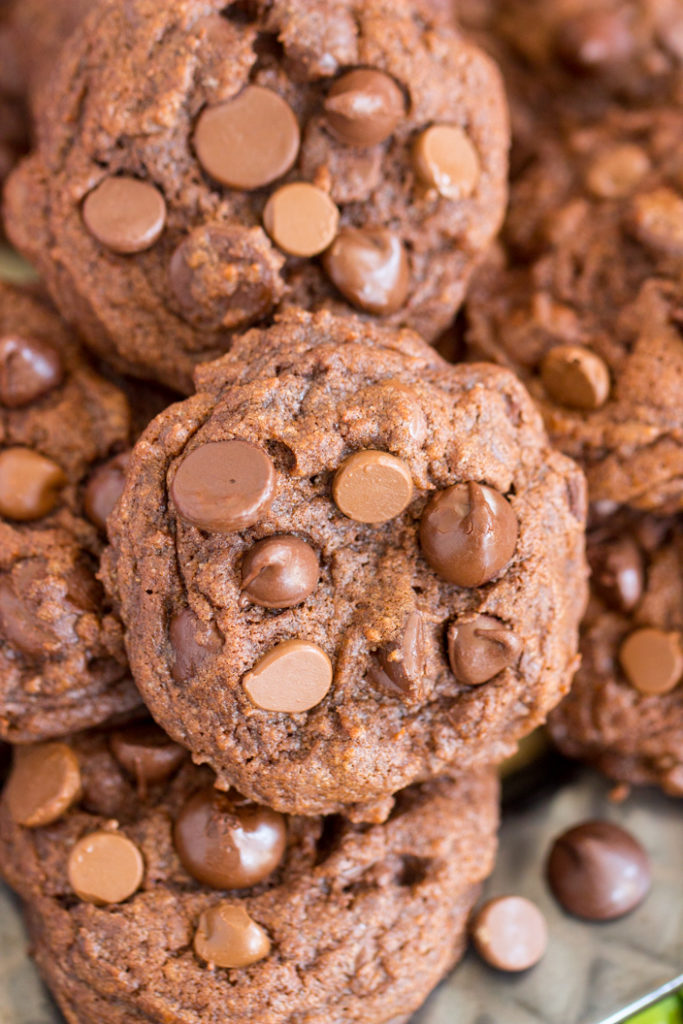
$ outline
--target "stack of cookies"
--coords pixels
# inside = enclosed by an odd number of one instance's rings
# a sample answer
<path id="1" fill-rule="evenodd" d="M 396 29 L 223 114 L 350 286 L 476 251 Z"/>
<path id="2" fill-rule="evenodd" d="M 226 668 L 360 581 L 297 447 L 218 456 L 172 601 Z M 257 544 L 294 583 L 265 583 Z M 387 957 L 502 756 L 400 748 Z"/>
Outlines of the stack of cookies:
<path id="1" fill-rule="evenodd" d="M 495 857 L 498 806 L 497 767 L 550 713 L 560 745 L 617 775 L 683 789 L 680 682 L 683 671 L 681 571 L 681 225 L 674 217 L 683 182 L 672 97 L 681 60 L 665 48 L 642 2 L 628 5 L 629 65 L 591 68 L 589 85 L 526 32 L 573 35 L 581 4 L 547 0 L 531 27 L 509 0 L 458 4 L 456 25 L 451 3 L 370 0 L 98 0 L 36 1 L 9 0 L 4 18 L 32 119 L 32 149 L 6 181 L 4 213 L 7 235 L 41 275 L 34 289 L 0 286 L 0 738 L 14 745 L 13 765 L 0 806 L 0 870 L 22 899 L 37 961 L 69 1024 L 351 1024 L 404 1023 L 464 951 L 470 913 Z M 577 687 L 560 707 L 579 665 L 579 626 L 587 604 L 586 479 L 571 455 L 587 469 L 594 525 L 589 552 L 596 579 Z M 511 209 L 501 235 L 509 183 L 509 105 L 497 61 L 506 76 L 515 135 Z M 647 67 L 648 90 L 625 98 L 630 69 Z M 474 355 L 453 364 L 438 355 L 446 331 L 448 346 Z"/>

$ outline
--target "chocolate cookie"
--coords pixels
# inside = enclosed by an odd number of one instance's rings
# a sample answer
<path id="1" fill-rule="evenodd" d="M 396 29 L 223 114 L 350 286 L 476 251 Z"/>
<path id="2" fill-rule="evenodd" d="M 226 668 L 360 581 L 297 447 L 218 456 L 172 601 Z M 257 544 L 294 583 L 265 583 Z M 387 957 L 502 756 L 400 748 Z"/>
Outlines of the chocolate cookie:
<path id="1" fill-rule="evenodd" d="M 387 815 L 392 793 L 427 775 L 500 761 L 565 693 L 576 664 L 576 629 L 584 604 L 584 479 L 572 463 L 550 450 L 532 402 L 513 376 L 492 366 L 451 367 L 411 332 L 395 333 L 354 319 L 289 310 L 271 330 L 251 330 L 224 358 L 197 370 L 197 395 L 159 415 L 134 448 L 125 493 L 110 523 L 111 550 L 103 557 L 104 577 L 121 609 L 134 676 L 155 717 L 171 735 L 216 770 L 221 788 L 234 784 L 244 793 L 281 811 L 322 814 L 354 807 L 357 818 Z"/>
<path id="2" fill-rule="evenodd" d="M 123 486 L 123 450 L 129 441 L 129 410 L 124 395 L 86 366 L 76 344 L 52 309 L 27 292 L 0 284 L 0 636 L 0 737 L 16 742 L 32 742 L 100 722 L 140 705 L 127 668 L 120 625 L 96 578 L 107 513 Z"/>
<path id="3" fill-rule="evenodd" d="M 447 326 L 461 302 L 470 273 L 500 225 L 506 197 L 507 118 L 500 77 L 492 62 L 452 29 L 429 27 L 408 0 L 345 0 L 310 6 L 286 0 L 245 2 L 137 0 L 123 6 L 117 1 L 97 6 L 67 48 L 39 119 L 39 148 L 12 180 L 6 199 L 8 229 L 17 247 L 42 271 L 56 303 L 97 352 L 123 370 L 190 391 L 193 367 L 226 351 L 234 334 L 257 322 L 269 322 L 281 306 L 352 308 L 393 325 L 410 325 L 432 340 Z"/>
<path id="4" fill-rule="evenodd" d="M 474 358 L 491 358 L 519 372 L 540 404 L 552 441 L 585 467 L 592 501 L 608 500 L 662 513 L 683 507 L 683 220 L 683 115 L 680 109 L 664 107 L 637 112 L 614 108 L 598 122 L 575 128 L 564 137 L 545 141 L 541 152 L 514 185 L 507 228 L 508 251 L 479 274 L 468 301 L 469 339 Z"/>
<path id="5" fill-rule="evenodd" d="M 146 752 L 139 736 L 96 736 L 32 749 L 16 764 L 0 809 L 0 862 L 3 874 L 23 899 L 38 966 L 71 1024 L 185 1024 L 190 1021 L 231 1020 L 252 1024 L 293 1024 L 302 1020 L 335 1024 L 404 1022 L 463 953 L 467 918 L 482 880 L 492 867 L 497 819 L 497 784 L 492 774 L 423 783 L 400 793 L 393 816 L 385 824 L 359 828 L 339 817 L 288 818 L 211 787 L 211 772 L 178 762 L 161 738 Z M 143 787 L 132 785 L 131 769 Z"/>
<path id="6" fill-rule="evenodd" d="M 551 733 L 564 752 L 590 761 L 611 777 L 631 783 L 656 783 L 669 793 L 683 797 L 683 522 L 681 518 L 659 519 L 649 516 L 621 516 L 590 531 L 589 557 L 593 571 L 592 596 L 582 635 L 582 663 L 571 692 L 551 718 Z"/>

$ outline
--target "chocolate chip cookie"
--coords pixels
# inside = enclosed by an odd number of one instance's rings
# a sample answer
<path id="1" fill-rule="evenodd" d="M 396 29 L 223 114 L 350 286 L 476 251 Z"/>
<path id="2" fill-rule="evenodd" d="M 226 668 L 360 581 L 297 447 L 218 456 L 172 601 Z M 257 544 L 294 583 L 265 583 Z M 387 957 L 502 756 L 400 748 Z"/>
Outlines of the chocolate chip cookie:
<path id="1" fill-rule="evenodd" d="M 354 0 L 303 6 L 287 0 L 243 2 L 138 0 L 98 5 L 64 51 L 59 74 L 39 116 L 39 145 L 14 178 L 7 194 L 7 221 L 14 243 L 42 272 L 57 305 L 101 356 L 124 370 L 189 392 L 193 366 L 224 353 L 236 332 L 267 321 L 284 305 L 357 311 L 394 325 L 410 325 L 432 340 L 452 321 L 473 267 L 500 226 L 506 195 L 507 116 L 500 76 L 490 60 L 451 28 L 433 29 L 408 1 Z"/>
<path id="2" fill-rule="evenodd" d="M 608 500 L 662 513 L 683 507 L 683 194 L 683 113 L 675 106 L 632 111 L 614 107 L 598 121 L 576 127 L 561 138 L 546 139 L 535 160 L 514 185 L 507 228 L 507 250 L 483 270 L 474 284 L 468 305 L 469 339 L 474 358 L 491 358 L 519 372 L 540 404 L 552 441 L 585 466 L 592 501 Z"/>
<path id="3" fill-rule="evenodd" d="M 4 876 L 23 898 L 37 964 L 71 1024 L 185 1024 L 190 1021 L 231 1020 L 254 1024 L 293 1024 L 298 1021 L 375 1024 L 404 1023 L 463 952 L 467 919 L 483 879 L 492 867 L 497 819 L 497 784 L 492 774 L 422 783 L 399 794 L 393 816 L 384 824 L 361 828 L 339 817 L 287 818 L 232 793 L 217 794 L 207 769 L 197 769 L 163 738 L 138 734 L 88 737 L 27 749 L 16 762 L 0 810 L 0 862 Z"/>
<path id="4" fill-rule="evenodd" d="M 555 742 L 568 754 L 589 760 L 611 777 L 631 783 L 656 783 L 672 795 L 683 796 L 683 522 L 681 518 L 657 519 L 651 516 L 620 516 L 590 531 L 588 552 L 593 571 L 591 600 L 582 633 L 582 663 L 570 694 L 550 719 Z"/>
<path id="5" fill-rule="evenodd" d="M 381 819 L 391 808 L 390 794 L 427 775 L 500 761 L 565 693 L 576 664 L 576 630 L 585 601 L 584 479 L 572 462 L 551 450 L 525 389 L 507 372 L 491 366 L 449 366 L 414 334 L 378 328 L 360 320 L 289 310 L 272 329 L 249 331 L 222 359 L 197 370 L 197 395 L 159 415 L 132 451 L 126 491 L 110 524 L 111 550 L 103 556 L 104 578 L 123 614 L 133 674 L 155 717 L 171 735 L 216 770 L 221 788 L 231 785 L 278 810 L 299 813 L 348 811 L 359 818 Z"/>
<path id="6" fill-rule="evenodd" d="M 29 293 L 0 284 L 0 636 L 0 737 L 16 742 L 30 742 L 96 723 L 140 705 L 127 668 L 121 627 L 96 578 L 104 536 L 105 519 L 123 485 L 124 449 L 129 443 L 129 409 L 123 394 L 88 367 L 71 337 L 53 310 Z"/>

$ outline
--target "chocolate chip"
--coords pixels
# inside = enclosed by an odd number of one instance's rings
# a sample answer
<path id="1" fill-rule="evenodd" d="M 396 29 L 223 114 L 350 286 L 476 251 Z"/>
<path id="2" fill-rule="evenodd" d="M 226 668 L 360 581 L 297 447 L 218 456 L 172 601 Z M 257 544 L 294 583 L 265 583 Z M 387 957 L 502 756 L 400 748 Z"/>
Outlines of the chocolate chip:
<path id="1" fill-rule="evenodd" d="M 65 475 L 59 466 L 51 460 L 28 448 L 22 447 L 12 447 L 0 452 L 0 514 L 9 519 L 20 521 L 32 521 L 47 515 L 56 505 L 60 491 L 67 482 Z"/>
<path id="2" fill-rule="evenodd" d="M 83 219 L 88 230 L 102 245 L 114 252 L 125 255 L 139 253 L 152 247 L 159 239 L 164 229 L 166 218 L 166 206 L 164 198 L 157 188 L 150 183 L 129 177 L 107 177 L 86 198 L 83 205 Z"/>
<path id="3" fill-rule="evenodd" d="M 586 177 L 586 183 L 591 192 L 599 198 L 609 199 L 626 197 L 632 193 L 651 169 L 651 162 L 645 150 L 634 144 L 625 143 L 614 147 L 599 154 L 589 167 Z"/>
<path id="4" fill-rule="evenodd" d="M 306 711 L 319 704 L 330 689 L 333 676 L 333 665 L 326 653 L 314 643 L 297 639 L 292 639 L 281 643 L 270 650 L 243 678 L 243 685 L 248 696 L 255 705 L 263 710 L 292 714 Z"/>
<path id="5" fill-rule="evenodd" d="M 672 691 L 683 678 L 683 634 L 677 631 L 669 632 L 654 628 L 641 628 L 629 634 L 620 647 L 619 658 L 623 670 L 634 688 L 644 695 L 663 695 Z"/>
<path id="6" fill-rule="evenodd" d="M 310 258 L 324 252 L 333 241 L 338 231 L 339 219 L 339 210 L 328 194 L 316 186 L 301 181 L 283 186 L 270 196 L 263 213 L 263 222 L 267 232 L 280 249 L 293 256 Z"/>
<path id="7" fill-rule="evenodd" d="M 81 777 L 78 760 L 72 749 L 64 743 L 45 743 L 36 746 L 16 749 L 11 773 L 5 789 L 5 797 L 11 817 L 18 825 L 35 828 L 50 824 L 60 819 L 79 798 L 81 793 Z"/>
<path id="8" fill-rule="evenodd" d="M 514 633 L 498 619 L 487 615 L 481 615 L 469 621 L 454 620 L 450 625 L 448 632 L 448 651 L 451 668 L 457 680 L 466 685 L 478 685 L 489 681 L 502 671 L 516 662 L 521 652 L 521 643 Z"/>
<path id="9" fill-rule="evenodd" d="M 35 401 L 57 386 L 63 378 L 63 368 L 60 355 L 52 346 L 38 339 L 14 334 L 0 336 L 0 402 L 8 408 L 18 408 Z"/>
<path id="10" fill-rule="evenodd" d="M 656 190 L 636 196 L 633 200 L 631 216 L 631 226 L 638 240 L 657 253 L 679 257 L 683 254 L 683 198 L 670 188 L 661 188 Z"/>
<path id="11" fill-rule="evenodd" d="M 367 147 L 381 143 L 391 135 L 400 121 L 405 115 L 405 103 L 402 91 L 391 77 L 378 70 L 361 68 L 346 73 L 334 82 L 324 103 L 327 124 L 332 134 L 341 142 L 350 146 Z"/>
<path id="12" fill-rule="evenodd" d="M 132 841 L 122 834 L 103 830 L 95 832 L 81 839 L 74 846 L 68 859 L 68 878 L 72 889 L 81 900 L 100 906 L 121 903 L 134 894 L 141 885 L 144 875 L 144 862 L 139 849 Z"/>
<path id="13" fill-rule="evenodd" d="M 242 440 L 229 440 L 204 444 L 191 451 L 180 463 L 171 485 L 171 497 L 181 517 L 186 521 L 208 532 L 226 533 L 244 529 L 257 523 L 269 510 L 276 488 L 276 475 L 272 461 L 262 448 Z"/>
<path id="14" fill-rule="evenodd" d="M 644 586 L 644 568 L 642 555 L 639 547 L 633 538 L 625 536 L 608 543 L 603 543 L 589 548 L 589 558 L 591 566 L 593 587 L 606 603 L 616 610 L 626 613 L 633 611 L 640 601 Z"/>
<path id="15" fill-rule="evenodd" d="M 112 753 L 123 769 L 136 780 L 139 786 L 154 785 L 166 781 L 176 772 L 187 756 L 187 752 L 178 744 L 173 741 L 157 726 L 151 723 L 138 723 L 112 733 L 109 742 Z"/>
<path id="16" fill-rule="evenodd" d="M 222 645 L 221 637 L 213 623 L 203 624 L 190 608 L 186 608 L 173 617 L 169 626 L 169 637 L 175 659 L 170 672 L 176 682 L 182 683 L 199 674 L 208 660 L 220 652 Z"/>
<path id="17" fill-rule="evenodd" d="M 279 865 L 285 852 L 287 835 L 284 817 L 269 808 L 250 803 L 236 803 L 229 794 L 220 793 L 210 786 L 194 794 L 181 810 L 175 822 L 174 831 L 174 843 L 181 861 L 190 875 L 202 883 L 217 889 L 242 889 L 255 885 L 268 877 Z"/>
<path id="18" fill-rule="evenodd" d="M 347 227 L 341 230 L 324 256 L 324 266 L 331 280 L 344 297 L 357 308 L 378 315 L 389 315 L 399 310 L 406 300 L 410 284 L 410 274 L 407 254 L 400 238 L 385 228 L 361 229 Z"/>
<path id="19" fill-rule="evenodd" d="M 430 189 L 436 189 L 439 194 L 451 200 L 459 200 L 469 198 L 476 189 L 481 173 L 481 167 L 477 152 L 467 135 L 460 127 L 453 125 L 434 125 L 420 134 L 413 147 L 413 161 L 416 175 L 423 185 Z"/>
<path id="20" fill-rule="evenodd" d="M 279 271 L 284 261 L 282 256 L 274 249 L 260 228 L 247 229 L 234 225 L 204 225 L 193 229 L 176 249 L 169 265 L 169 281 L 184 319 L 195 326 L 209 330 L 233 330 L 250 325 L 270 312 L 285 292 Z"/>
<path id="21" fill-rule="evenodd" d="M 555 840 L 550 853 L 547 867 L 549 884 L 555 896 L 565 909 L 578 917 L 597 921 L 610 920 L 623 916 L 641 903 L 650 889 L 651 874 L 648 856 L 643 848 L 631 834 L 618 826 L 605 821 L 590 821 L 572 828 Z"/>
<path id="22" fill-rule="evenodd" d="M 271 89 L 250 85 L 232 100 L 205 109 L 199 118 L 194 135 L 194 144 L 199 162 L 207 174 L 222 185 L 241 190 L 254 190 L 270 184 L 287 173 L 296 161 L 300 143 L 300 133 L 296 116 L 287 102 Z"/>
<path id="23" fill-rule="evenodd" d="M 555 49 L 561 60 L 572 70 L 587 73 L 599 73 L 628 59 L 633 53 L 634 39 L 622 14 L 616 10 L 586 10 L 562 22 L 557 32 L 555 40 Z"/>
<path id="24" fill-rule="evenodd" d="M 514 554 L 517 542 L 519 526 L 514 511 L 504 496 L 494 489 L 471 482 L 457 484 L 435 494 L 426 507 L 421 520 L 420 537 L 423 553 L 430 566 L 446 580 L 462 587 L 478 587 L 494 578 L 508 565 Z"/>
<path id="25" fill-rule="evenodd" d="M 45 564 L 41 561 L 29 561 L 21 564 L 12 574 L 0 577 L 0 626 L 4 640 L 19 649 L 24 655 L 37 659 L 46 658 L 56 641 L 56 637 L 53 631 L 37 618 L 34 607 L 28 595 L 33 584 L 45 575 Z"/>
<path id="26" fill-rule="evenodd" d="M 266 933 L 249 915 L 244 907 L 227 903 L 222 903 L 201 913 L 194 939 L 194 948 L 197 955 L 208 963 L 219 967 L 236 969 L 246 967 L 263 959 L 269 955 L 271 946 L 270 941 Z"/>
<path id="27" fill-rule="evenodd" d="M 106 523 L 114 507 L 121 496 L 125 485 L 126 473 L 130 458 L 130 453 L 126 452 L 115 457 L 97 468 L 90 477 L 84 490 L 83 503 L 84 510 L 90 521 L 102 531 L 106 531 Z"/>
<path id="28" fill-rule="evenodd" d="M 371 660 L 368 667 L 368 676 L 377 687 L 394 696 L 399 696 L 408 703 L 419 703 L 424 699 L 426 691 L 426 641 L 424 619 L 420 612 L 414 611 L 408 615 L 400 637 L 381 648 Z"/>
<path id="29" fill-rule="evenodd" d="M 546 391 L 551 399 L 563 406 L 584 411 L 593 411 L 604 405 L 609 396 L 611 384 L 609 370 L 601 358 L 594 353 L 580 346 L 562 345 L 552 349 L 545 355 L 541 367 L 541 377 Z"/>
<path id="30" fill-rule="evenodd" d="M 242 564 L 242 589 L 251 602 L 265 608 L 290 608 L 302 602 L 316 589 L 319 575 L 318 557 L 309 544 L 295 536 L 278 536 L 264 539 L 253 546 L 246 554 Z"/>
<path id="31" fill-rule="evenodd" d="M 525 971 L 538 963 L 546 951 L 548 939 L 547 925 L 544 916 L 536 905 L 526 898 L 517 896 L 504 896 L 489 901 L 478 910 L 472 924 L 472 937 L 478 952 L 487 963 L 500 970 L 511 972 Z"/>
<path id="32" fill-rule="evenodd" d="M 337 469 L 332 486 L 333 497 L 337 506 L 344 515 L 358 522 L 377 524 L 386 522 L 402 513 L 412 500 L 413 486 L 411 472 L 405 462 L 385 452 L 373 450 L 365 450 L 354 453 Z"/>

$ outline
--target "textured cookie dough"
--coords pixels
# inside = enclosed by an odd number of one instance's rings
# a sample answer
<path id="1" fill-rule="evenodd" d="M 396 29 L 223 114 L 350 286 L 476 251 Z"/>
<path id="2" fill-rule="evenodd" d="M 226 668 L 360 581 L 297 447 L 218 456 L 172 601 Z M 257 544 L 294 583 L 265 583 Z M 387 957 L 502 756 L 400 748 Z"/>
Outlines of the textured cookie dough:
<path id="1" fill-rule="evenodd" d="M 30 742 L 93 725 L 138 706 L 140 702 L 127 669 L 121 626 L 96 578 L 104 536 L 102 512 L 113 500 L 111 491 L 122 488 L 121 452 L 130 442 L 129 408 L 123 395 L 86 365 L 74 340 L 52 309 L 28 292 L 0 284 L 0 636 L 0 737 L 16 742 Z"/>
<path id="2" fill-rule="evenodd" d="M 588 550 L 593 573 L 591 602 L 582 631 L 582 664 L 569 695 L 551 717 L 551 731 L 556 742 L 566 754 L 587 759 L 611 777 L 629 783 L 655 783 L 672 795 L 683 796 L 683 522 L 680 517 L 668 519 L 622 514 L 591 531 Z"/>
<path id="3" fill-rule="evenodd" d="M 123 614 L 133 674 L 155 717 L 171 735 L 217 771 L 219 781 L 279 810 L 312 813 L 350 809 L 360 818 L 387 815 L 392 793 L 427 775 L 501 761 L 565 693 L 576 665 L 577 626 L 585 604 L 584 479 L 573 463 L 549 448 L 540 420 L 522 386 L 508 373 L 492 366 L 450 366 L 412 333 L 389 331 L 349 318 L 290 311 L 269 331 L 255 329 L 236 342 L 230 354 L 197 371 L 197 395 L 167 410 L 152 423 L 133 450 L 126 491 L 110 524 L 111 550 L 103 556 L 104 578 Z M 281 538 L 302 543 L 311 558 L 283 554 Z M 268 555 L 255 545 L 270 538 Z"/>
<path id="4" fill-rule="evenodd" d="M 506 198 L 508 127 L 502 84 L 493 62 L 451 28 L 433 28 L 407 0 L 352 0 L 316 5 L 286 1 L 225 4 L 216 0 L 136 0 L 123 6 L 117 1 L 99 5 L 67 47 L 39 117 L 38 150 L 14 176 L 6 200 L 8 229 L 15 244 L 42 272 L 55 302 L 99 354 L 124 370 L 189 392 L 193 367 L 226 351 L 234 334 L 257 322 L 268 322 L 283 304 L 356 310 L 394 325 L 410 325 L 431 341 L 448 325 L 461 302 L 470 274 L 500 226 Z"/>
<path id="5" fill-rule="evenodd" d="M 473 357 L 493 359 L 520 374 L 539 403 L 552 441 L 586 468 L 591 501 L 608 500 L 662 513 L 683 507 L 683 158 L 683 116 L 679 108 L 660 107 L 637 112 L 614 108 L 598 122 L 574 129 L 562 139 L 546 140 L 541 152 L 514 185 L 506 233 L 508 252 L 491 261 L 475 279 L 468 302 L 469 340 Z"/>
<path id="6" fill-rule="evenodd" d="M 82 784 L 81 801 L 62 790 L 61 817 L 53 824 L 30 828 L 15 824 L 10 809 L 26 810 L 25 800 L 10 800 L 11 781 L 0 808 L 0 862 L 3 874 L 23 899 L 37 963 L 70 1024 L 196 1024 L 227 1019 L 252 1024 L 293 1024 L 300 1021 L 335 1024 L 403 1024 L 464 951 L 468 913 L 494 860 L 498 786 L 492 774 L 422 783 L 399 794 L 393 816 L 383 825 L 355 826 L 341 818 L 290 818 L 284 822 L 286 847 L 272 873 L 249 887 L 224 891 L 195 881 L 179 858 L 178 822 L 193 795 L 211 785 L 211 773 L 186 762 L 161 782 L 136 788 L 110 751 L 130 748 L 100 736 L 75 739 L 58 757 L 72 769 L 75 754 Z M 71 883 L 83 886 L 90 865 L 103 869 L 94 881 L 101 896 L 103 884 L 139 885 L 124 902 L 97 905 L 78 898 Z M 235 807 L 234 815 L 216 811 L 213 820 L 229 841 L 241 816 L 277 818 L 265 808 L 250 808 L 235 794 L 218 800 Z M 204 959 L 205 952 L 218 958 L 252 960 L 244 967 L 213 966 Z M 126 852 L 126 862 L 112 860 L 113 851 Z"/>

